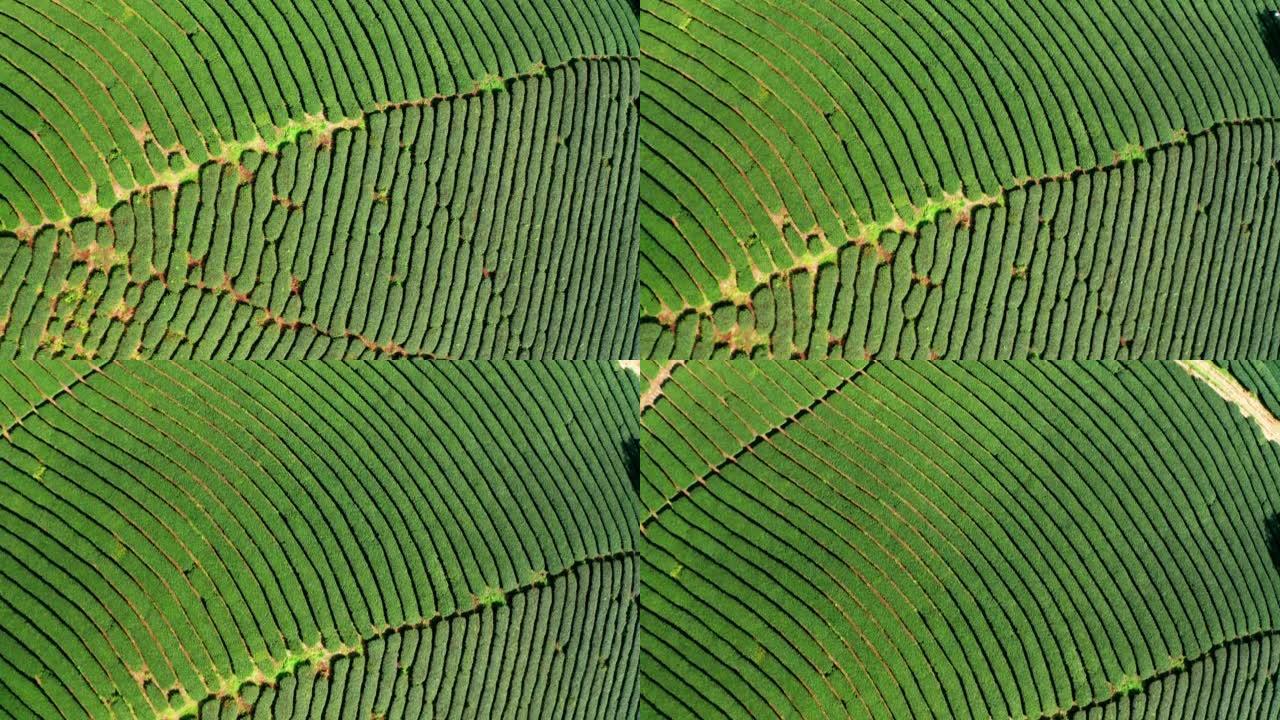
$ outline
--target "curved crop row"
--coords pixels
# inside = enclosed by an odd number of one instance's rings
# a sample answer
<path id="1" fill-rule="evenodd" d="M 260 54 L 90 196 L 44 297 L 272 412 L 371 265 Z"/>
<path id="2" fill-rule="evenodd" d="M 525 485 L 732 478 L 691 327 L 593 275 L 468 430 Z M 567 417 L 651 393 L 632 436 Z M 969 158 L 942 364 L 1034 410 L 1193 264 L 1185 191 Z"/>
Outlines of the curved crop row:
<path id="1" fill-rule="evenodd" d="M 1264 426 L 1277 420 L 1252 408 L 1238 381 L 1212 364 L 888 363 L 696 362 L 675 367 L 641 420 L 643 455 L 685 457 L 685 465 L 645 462 L 641 639 L 642 714 L 654 717 L 1008 717 L 1270 717 L 1278 706 L 1276 638 L 1280 636 L 1280 447 Z"/>
<path id="2" fill-rule="evenodd" d="M 1275 262 L 1276 118 L 1280 116 L 1275 27 L 1251 2 L 1225 2 L 1211 9 L 1165 0 L 1117 4 L 1032 2 L 997 12 L 965 1 L 894 3 L 877 0 L 757 0 L 729 5 L 663 0 L 647 5 L 640 21 L 644 59 L 640 231 L 641 355 L 647 357 L 771 356 L 776 357 L 1248 357 L 1278 348 L 1273 317 L 1280 301 L 1265 294 Z"/>
<path id="3" fill-rule="evenodd" d="M 1246 390 L 1258 399 L 1271 415 L 1280 418 L 1280 363 L 1231 362 L 1224 365 Z"/>
<path id="4" fill-rule="evenodd" d="M 437 717 L 620 717 L 635 711 L 636 614 L 635 531 L 630 473 L 636 444 L 635 380 L 608 364 L 280 364 L 160 362 L 103 366 L 8 364 L 0 374 L 0 401 L 9 412 L 0 457 L 0 718 L 132 718 L 229 717 L 255 709 L 254 717 L 378 717 L 425 706 Z"/>
<path id="5" fill-rule="evenodd" d="M 806 251 L 789 267 L 774 269 L 730 301 L 641 322 L 641 355 L 652 357 L 787 357 L 1006 358 L 1271 357 L 1280 352 L 1280 297 L 1275 292 L 1280 244 L 1271 241 L 1280 229 L 1272 209 L 1280 200 L 1276 122 L 1227 126 L 1151 152 L 1144 159 L 1022 186 L 981 201 L 940 208 L 934 220 L 906 230 L 887 230 Z"/>
<path id="6" fill-rule="evenodd" d="M 37 0 L 0 10 L 7 27 L 0 37 L 0 253 L 3 353 L 12 356 L 132 357 L 355 357 L 359 356 L 611 358 L 629 354 L 634 342 L 636 167 L 638 72 L 635 16 L 626 2 L 404 3 L 394 0 L 354 5 L 317 0 L 294 4 L 129 1 L 114 8 Z"/>
<path id="7" fill-rule="evenodd" d="M 1280 714 L 1280 694 L 1270 679 L 1280 673 L 1280 640 L 1275 633 L 1265 633 L 1257 636 L 1223 645 L 1201 658 L 1182 662 L 1165 674 L 1128 686 L 1129 691 L 1093 706 L 1073 711 L 1068 715 L 1075 720 L 1110 720 L 1114 718 L 1129 718 L 1135 720 L 1157 720 L 1176 717 L 1217 718 L 1272 718 Z"/>

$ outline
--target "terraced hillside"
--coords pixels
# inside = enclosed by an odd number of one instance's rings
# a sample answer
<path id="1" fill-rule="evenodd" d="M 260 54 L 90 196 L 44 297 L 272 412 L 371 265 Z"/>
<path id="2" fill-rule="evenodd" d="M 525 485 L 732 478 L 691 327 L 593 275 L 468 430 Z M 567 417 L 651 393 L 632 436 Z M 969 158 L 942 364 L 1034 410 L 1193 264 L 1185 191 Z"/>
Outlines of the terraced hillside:
<path id="1" fill-rule="evenodd" d="M 0 372 L 0 402 L 5 406 L 0 471 L 0 718 L 399 718 L 616 718 L 634 715 L 636 704 L 637 556 L 631 478 L 637 435 L 635 376 L 607 363 L 211 363 L 157 361 L 108 365 L 9 363 Z"/>
<path id="2" fill-rule="evenodd" d="M 0 300 L 0 355 L 89 358 L 480 357 L 613 358 L 631 355 L 635 331 L 635 244 L 638 47 L 635 13 L 627 0 L 502 2 L 303 1 L 298 3 L 123 0 L 25 0 L 0 6 Z"/>
<path id="3" fill-rule="evenodd" d="M 1229 371 L 1212 363 L 886 363 L 762 361 L 647 365 L 642 394 L 642 717 L 699 718 L 1275 718 L 1280 712 L 1280 425 L 1274 391 L 1280 365 L 1232 364 Z"/>
<path id="4" fill-rule="evenodd" d="M 1280 263 L 1280 236 L 1275 209 L 1280 198 L 1280 27 L 1261 2 L 1230 0 L 1208 5 L 1177 0 L 1053 3 L 889 2 L 885 0 L 750 0 L 735 3 L 655 0 L 645 4 L 641 21 L 643 55 L 640 352 L 642 357 L 1047 358 L 1254 358 L 1280 355 L 1276 266 Z"/>
<path id="5" fill-rule="evenodd" d="M 1280 419 L 1280 363 L 1260 363 L 1242 362 L 1240 363 L 1229 363 L 1227 367 L 1234 378 L 1236 378 L 1247 392 L 1257 398 L 1262 406 L 1259 411 L 1263 410 Z"/>

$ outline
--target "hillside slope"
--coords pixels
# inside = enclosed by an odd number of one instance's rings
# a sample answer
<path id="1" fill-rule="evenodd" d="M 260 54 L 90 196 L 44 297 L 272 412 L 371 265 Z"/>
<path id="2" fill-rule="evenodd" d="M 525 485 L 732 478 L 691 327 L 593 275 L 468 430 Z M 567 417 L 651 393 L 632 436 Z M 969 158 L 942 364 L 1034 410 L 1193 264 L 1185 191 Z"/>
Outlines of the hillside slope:
<path id="1" fill-rule="evenodd" d="M 99 370 L 67 364 L 10 363 L 0 368 L 0 403 L 6 409 L 0 461 L 0 718 L 392 718 L 615 718 L 633 716 L 636 704 L 638 562 L 630 470 L 636 448 L 635 376 L 607 363 L 156 363 L 116 363 Z"/>
<path id="2" fill-rule="evenodd" d="M 113 0 L 69 3 L 39 0 L 5 5 L 0 43 L 0 340 L 0 356 L 98 358 L 493 357 L 609 359 L 631 355 L 635 337 L 638 51 L 636 16 L 627 0 L 500 2 L 302 0 L 298 3 Z"/>
<path id="3" fill-rule="evenodd" d="M 1197 3 L 1173 1 L 974 4 L 837 0 L 718 2 L 655 0 L 642 13 L 641 356 L 646 357 L 1179 358 L 1253 358 L 1280 354 L 1275 269 L 1280 262 L 1280 234 L 1275 209 L 1280 198 L 1280 68 L 1280 28 L 1258 2 Z"/>
<path id="4" fill-rule="evenodd" d="M 692 363 L 672 369 L 660 397 L 642 416 L 642 718 L 759 718 L 1275 718 L 1280 711 L 1280 442 L 1268 440 L 1262 424 L 1280 425 L 1264 411 L 1241 412 L 1251 396 L 1236 377 L 1210 364 L 876 363 L 761 362 Z"/>

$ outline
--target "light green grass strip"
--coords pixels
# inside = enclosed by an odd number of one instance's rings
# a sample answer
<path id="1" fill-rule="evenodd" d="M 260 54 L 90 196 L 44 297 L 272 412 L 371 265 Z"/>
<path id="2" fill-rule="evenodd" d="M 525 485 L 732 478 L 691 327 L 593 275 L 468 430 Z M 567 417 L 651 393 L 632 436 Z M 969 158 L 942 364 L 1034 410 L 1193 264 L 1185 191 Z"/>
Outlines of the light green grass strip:
<path id="1" fill-rule="evenodd" d="M 751 307 L 751 295 L 769 285 L 772 279 L 804 271 L 814 276 L 820 266 L 837 263 L 840 252 L 850 246 L 878 246 L 880 236 L 887 232 L 903 235 L 915 235 L 926 225 L 937 222 L 942 215 L 950 215 L 959 226 L 972 227 L 972 212 L 979 208 L 1002 206 L 1009 193 L 1046 182 L 1069 180 L 1077 174 L 1112 170 L 1124 165 L 1142 162 L 1153 152 L 1187 144 L 1190 138 L 1209 135 L 1221 126 L 1280 121 L 1280 117 L 1261 116 L 1217 122 L 1195 133 L 1177 129 L 1168 139 L 1146 147 L 1132 143 L 1113 151 L 1111 161 L 1087 168 L 1079 168 L 1045 176 L 1018 178 L 990 195 L 966 196 L 963 187 L 955 192 L 945 192 L 941 198 L 931 198 L 911 213 L 862 225 L 841 240 L 829 240 L 827 231 L 818 227 L 801 233 L 811 239 L 817 239 L 822 247 L 821 251 L 794 255 L 789 261 L 775 264 L 772 269 L 752 267 L 752 283 L 746 287 L 740 284 L 735 270 L 731 268 L 728 277 L 720 279 L 718 297 L 704 293 L 701 302 L 686 301 L 681 307 L 669 307 L 664 303 L 656 315 L 648 316 L 669 327 L 674 327 L 679 319 L 689 313 L 712 318 L 715 306 L 728 302 L 740 307 Z M 770 215 L 779 234 L 793 224 L 785 210 Z"/>
<path id="2" fill-rule="evenodd" d="M 640 397 L 640 412 L 643 413 L 654 406 L 662 395 L 663 387 L 677 367 L 685 364 L 684 361 L 674 360 L 660 365 L 649 380 L 646 388 Z"/>
<path id="3" fill-rule="evenodd" d="M 363 655 L 366 647 L 371 640 L 415 629 L 428 630 L 442 622 L 466 616 L 485 608 L 507 604 L 507 598 L 512 595 L 548 586 L 551 580 L 567 576 L 582 565 L 637 557 L 635 550 L 621 550 L 602 555 L 577 559 L 554 573 L 543 570 L 534 571 L 527 581 L 506 589 L 486 587 L 477 594 L 473 594 L 471 606 L 446 614 L 438 614 L 399 625 L 378 627 L 371 635 L 361 638 L 359 644 L 326 648 L 320 643 L 290 652 L 282 658 L 272 659 L 243 676 L 224 678 L 206 697 L 194 698 L 181 691 L 184 702 L 179 706 L 156 710 L 156 720 L 183 720 L 197 717 L 203 704 L 216 699 L 231 699 L 237 702 L 247 686 L 274 686 L 285 676 L 299 672 L 300 668 L 311 667 L 318 676 L 329 677 L 331 663 L 335 658 Z M 146 679 L 135 670 L 134 674 L 141 682 Z"/>

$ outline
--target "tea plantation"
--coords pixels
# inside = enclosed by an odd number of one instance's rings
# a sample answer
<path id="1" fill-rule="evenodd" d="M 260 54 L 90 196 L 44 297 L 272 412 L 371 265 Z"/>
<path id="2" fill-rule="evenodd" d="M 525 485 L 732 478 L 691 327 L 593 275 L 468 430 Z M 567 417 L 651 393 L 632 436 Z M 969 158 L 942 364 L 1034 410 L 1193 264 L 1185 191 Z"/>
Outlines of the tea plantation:
<path id="1" fill-rule="evenodd" d="M 1280 365 L 1202 363 L 886 363 L 763 361 L 648 366 L 642 426 L 642 718 L 1272 718 L 1280 710 Z"/>
<path id="2" fill-rule="evenodd" d="M 635 332 L 635 244 L 638 41 L 635 14 L 627 1 L 534 0 L 526 3 L 303 0 L 297 3 L 116 0 L 68 3 L 38 0 L 6 3 L 0 11 L 0 346 L 0 355 L 81 358 L 187 358 L 526 357 L 611 359 L 631 354 Z"/>
<path id="3" fill-rule="evenodd" d="M 1280 263 L 1280 145 L 1280 25 L 1264 3 L 1236 0 L 1206 4 L 1171 0 L 994 3 L 827 0 L 717 2 L 654 0 L 641 15 L 642 85 L 640 253 L 640 356 L 656 358 L 1270 358 L 1280 354 L 1276 268 Z"/>
<path id="4" fill-rule="evenodd" d="M 631 478 L 637 435 L 635 376 L 611 364 L 365 363 L 277 363 L 158 361 L 109 365 L 10 363 L 0 367 L 4 438 L 0 440 L 0 718 L 33 718 L 615 718 L 633 716 L 637 707 L 637 551 Z"/>

